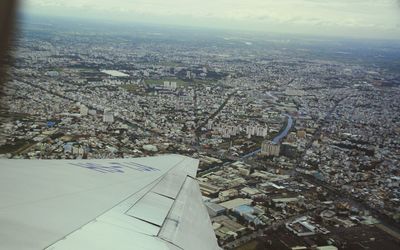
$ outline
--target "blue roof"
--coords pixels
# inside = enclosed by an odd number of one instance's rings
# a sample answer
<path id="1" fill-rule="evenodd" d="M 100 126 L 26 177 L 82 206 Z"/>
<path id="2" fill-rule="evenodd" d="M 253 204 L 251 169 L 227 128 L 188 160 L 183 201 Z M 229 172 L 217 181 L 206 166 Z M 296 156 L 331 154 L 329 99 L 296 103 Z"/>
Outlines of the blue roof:
<path id="1" fill-rule="evenodd" d="M 52 121 L 48 121 L 47 123 L 47 127 L 51 127 L 55 126 L 56 123 Z"/>
<path id="2" fill-rule="evenodd" d="M 254 208 L 250 206 L 246 205 L 242 205 L 240 206 L 239 206 L 235 208 L 234 207 L 234 211 L 235 211 L 239 213 L 246 214 L 252 214 L 254 212 Z"/>
<path id="3" fill-rule="evenodd" d="M 240 214 L 245 219 L 250 222 L 254 222 L 256 224 L 262 224 L 262 221 L 255 215 L 253 215 L 254 209 L 253 207 L 246 205 L 242 205 L 235 208 L 234 207 L 234 211 Z"/>

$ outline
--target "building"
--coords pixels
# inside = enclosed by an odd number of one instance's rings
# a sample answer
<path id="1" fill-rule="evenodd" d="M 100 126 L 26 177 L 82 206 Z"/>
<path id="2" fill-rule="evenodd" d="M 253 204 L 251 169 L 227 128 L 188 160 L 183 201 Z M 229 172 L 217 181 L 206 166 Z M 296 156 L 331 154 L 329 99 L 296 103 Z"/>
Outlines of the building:
<path id="1" fill-rule="evenodd" d="M 174 82 L 164 81 L 164 89 L 171 90 L 175 90 L 177 87 L 177 82 Z"/>
<path id="2" fill-rule="evenodd" d="M 85 105 L 81 105 L 80 108 L 80 112 L 81 116 L 87 116 L 89 112 L 89 110 Z"/>
<path id="3" fill-rule="evenodd" d="M 249 138 L 249 140 L 252 136 L 265 137 L 268 135 L 268 127 L 254 126 L 247 126 L 246 129 L 247 138 Z"/>
<path id="4" fill-rule="evenodd" d="M 245 187 L 241 189 L 240 192 L 240 193 L 245 195 L 248 196 L 253 196 L 261 193 L 260 190 L 253 188 L 247 187 Z"/>
<path id="5" fill-rule="evenodd" d="M 309 236 L 314 235 L 318 233 L 326 234 L 330 233 L 328 230 L 313 222 L 309 216 L 303 216 L 291 222 L 285 223 L 286 228 L 293 233 L 298 236 Z"/>
<path id="6" fill-rule="evenodd" d="M 236 236 L 241 235 L 245 233 L 247 229 L 246 227 L 234 221 L 230 218 L 228 216 L 222 215 L 212 218 L 214 230 L 217 237 L 217 238 L 223 242 L 227 240 L 233 236 Z"/>
<path id="7" fill-rule="evenodd" d="M 205 205 L 207 209 L 210 216 L 211 217 L 219 216 L 224 214 L 226 210 L 226 208 L 221 206 L 221 205 L 209 202 L 205 202 Z"/>
<path id="8" fill-rule="evenodd" d="M 200 189 L 202 193 L 203 194 L 208 196 L 209 195 L 213 195 L 219 192 L 220 188 L 208 183 L 203 182 L 199 182 Z"/>
<path id="9" fill-rule="evenodd" d="M 235 198 L 237 199 L 227 201 L 219 204 L 227 209 L 232 209 L 238 207 L 242 205 L 251 205 L 252 201 L 251 199 Z"/>
<path id="10" fill-rule="evenodd" d="M 164 87 L 165 89 L 169 89 L 170 87 L 170 82 L 168 81 L 164 81 Z"/>
<path id="11" fill-rule="evenodd" d="M 113 123 L 114 121 L 114 115 L 112 111 L 112 110 L 109 109 L 105 109 L 103 115 L 103 122 L 108 123 Z"/>
<path id="12" fill-rule="evenodd" d="M 256 216 L 264 213 L 261 210 L 248 205 L 242 205 L 234 208 L 233 207 L 233 212 L 234 212 L 241 216 L 249 223 L 253 222 L 254 224 L 258 225 L 264 223 Z"/>
<path id="13" fill-rule="evenodd" d="M 235 189 L 230 189 L 223 191 L 219 192 L 219 195 L 218 196 L 220 200 L 221 201 L 223 202 L 229 200 L 230 198 L 238 195 L 238 191 Z"/>
<path id="14" fill-rule="evenodd" d="M 170 88 L 172 89 L 176 89 L 177 87 L 177 82 L 170 82 Z"/>
<path id="15" fill-rule="evenodd" d="M 261 155 L 266 156 L 279 156 L 280 152 L 280 144 L 270 141 L 266 141 L 262 143 L 261 151 Z"/>

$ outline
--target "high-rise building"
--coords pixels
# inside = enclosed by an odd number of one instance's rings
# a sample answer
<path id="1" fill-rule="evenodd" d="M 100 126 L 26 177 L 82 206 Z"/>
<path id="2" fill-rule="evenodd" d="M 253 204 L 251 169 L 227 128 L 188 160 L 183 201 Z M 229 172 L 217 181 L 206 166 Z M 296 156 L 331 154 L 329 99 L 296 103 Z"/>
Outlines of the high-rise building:
<path id="1" fill-rule="evenodd" d="M 280 144 L 270 141 L 264 141 L 262 144 L 261 151 L 261 155 L 268 156 L 279 156 L 280 152 Z"/>
<path id="2" fill-rule="evenodd" d="M 177 82 L 174 82 L 164 81 L 164 89 L 175 90 L 177 87 Z"/>
<path id="3" fill-rule="evenodd" d="M 246 129 L 246 133 L 248 138 L 251 138 L 253 136 L 266 137 L 268 134 L 268 127 L 254 126 L 247 126 Z"/>
<path id="4" fill-rule="evenodd" d="M 170 87 L 170 82 L 168 81 L 164 81 L 164 87 L 165 89 L 169 89 Z"/>
<path id="5" fill-rule="evenodd" d="M 207 124 L 207 129 L 210 130 L 213 128 L 213 123 L 210 119 Z"/>
<path id="6" fill-rule="evenodd" d="M 89 110 L 85 105 L 81 105 L 80 108 L 80 112 L 81 116 L 87 116 L 89 111 Z"/>
<path id="7" fill-rule="evenodd" d="M 170 88 L 172 89 L 176 89 L 177 87 L 177 82 L 170 82 Z"/>
<path id="8" fill-rule="evenodd" d="M 103 118 L 103 122 L 108 123 L 113 123 L 114 121 L 114 115 L 111 109 L 104 109 Z"/>

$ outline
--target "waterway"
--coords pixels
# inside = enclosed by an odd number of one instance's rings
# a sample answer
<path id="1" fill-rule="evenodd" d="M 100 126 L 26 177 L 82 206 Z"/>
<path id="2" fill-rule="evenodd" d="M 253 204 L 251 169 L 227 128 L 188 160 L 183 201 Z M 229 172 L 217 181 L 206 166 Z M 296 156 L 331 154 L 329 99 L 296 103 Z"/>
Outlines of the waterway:
<path id="1" fill-rule="evenodd" d="M 287 117 L 287 125 L 283 131 L 276 136 L 274 137 L 272 141 L 277 144 L 285 137 L 286 137 L 292 127 L 293 123 L 293 118 L 290 116 L 286 114 L 285 116 Z"/>

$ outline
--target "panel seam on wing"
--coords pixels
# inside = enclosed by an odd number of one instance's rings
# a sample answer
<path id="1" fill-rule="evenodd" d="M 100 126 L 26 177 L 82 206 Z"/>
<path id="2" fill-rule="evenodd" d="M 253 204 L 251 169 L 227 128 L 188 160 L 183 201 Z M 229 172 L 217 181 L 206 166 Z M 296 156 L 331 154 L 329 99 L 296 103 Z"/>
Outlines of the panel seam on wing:
<path id="1" fill-rule="evenodd" d="M 162 181 L 162 179 L 168 175 L 174 169 L 182 163 L 187 158 L 184 158 L 176 164 L 169 170 L 163 175 L 160 177 L 158 182 L 148 191 L 139 199 L 130 207 L 125 211 L 125 215 L 126 214 L 137 204 L 147 195 L 152 192 L 152 190 L 156 187 L 158 183 Z"/>

